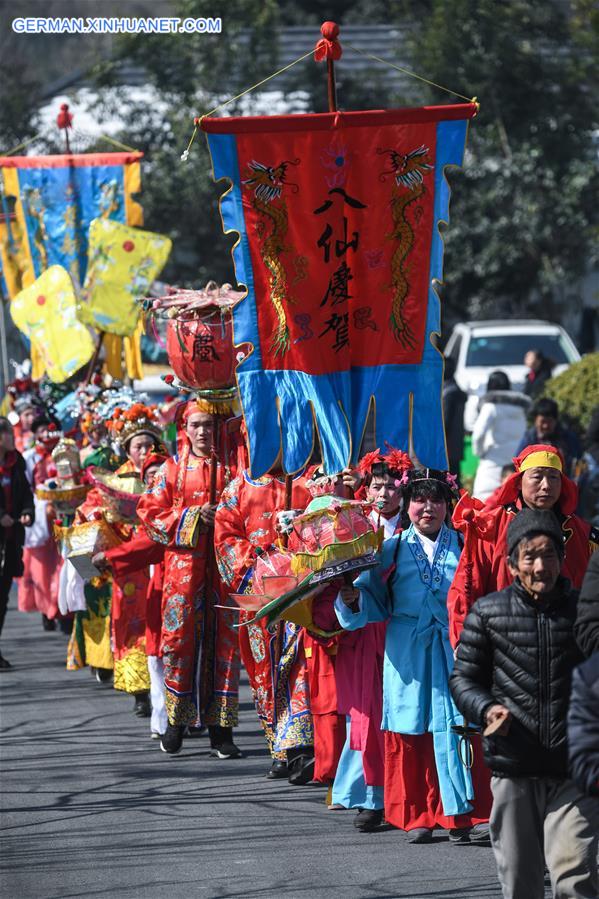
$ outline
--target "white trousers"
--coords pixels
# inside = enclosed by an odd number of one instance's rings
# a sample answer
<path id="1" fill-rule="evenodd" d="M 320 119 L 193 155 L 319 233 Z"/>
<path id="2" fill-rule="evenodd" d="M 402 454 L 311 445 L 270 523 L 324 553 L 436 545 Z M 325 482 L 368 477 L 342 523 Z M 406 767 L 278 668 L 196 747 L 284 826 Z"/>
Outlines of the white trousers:
<path id="1" fill-rule="evenodd" d="M 154 656 L 148 656 L 147 660 L 150 677 L 150 682 L 151 702 L 152 710 L 150 724 L 151 732 L 155 733 L 164 734 L 168 724 L 168 719 L 165 702 L 165 694 L 164 671 L 162 658 Z"/>

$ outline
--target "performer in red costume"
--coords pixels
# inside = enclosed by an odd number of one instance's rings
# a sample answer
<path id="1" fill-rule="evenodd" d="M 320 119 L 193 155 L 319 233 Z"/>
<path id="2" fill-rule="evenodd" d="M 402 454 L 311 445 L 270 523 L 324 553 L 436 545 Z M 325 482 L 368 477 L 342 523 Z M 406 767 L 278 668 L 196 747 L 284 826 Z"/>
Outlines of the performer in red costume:
<path id="1" fill-rule="evenodd" d="M 138 506 L 138 514 L 151 538 L 165 547 L 165 573 L 163 589 L 161 650 L 164 664 L 168 726 L 161 742 L 162 751 L 172 754 L 180 752 L 185 726 L 208 725 L 213 755 L 224 759 L 241 757 L 241 753 L 233 741 L 232 729 L 238 720 L 239 651 L 235 611 L 220 608 L 228 603 L 227 592 L 219 579 L 212 553 L 211 530 L 214 524 L 216 504 L 231 473 L 230 465 L 237 447 L 230 448 L 221 440 L 217 459 L 212 457 L 216 429 L 224 433 L 225 418 L 211 414 L 213 407 L 202 400 L 194 400 L 187 404 L 183 417 L 183 429 L 179 434 L 179 452 L 162 466 L 150 491 L 142 497 Z"/>
<path id="2" fill-rule="evenodd" d="M 273 762 L 267 776 L 271 778 L 286 777 L 296 785 L 306 783 L 313 777 L 313 732 L 302 628 L 290 622 L 281 622 L 272 634 L 260 623 L 239 627 L 241 657 L 248 674 L 258 716 L 263 727 Z M 244 469 L 228 486 L 222 495 L 215 521 L 215 549 L 220 572 L 231 593 L 245 593 L 250 585 L 257 556 L 277 542 L 277 514 L 285 507 L 285 478 L 274 473 L 254 481 Z M 293 479 L 291 507 L 302 511 L 310 500 L 305 477 L 300 474 Z M 240 613 L 241 625 L 254 616 L 250 613 Z"/>
<path id="3" fill-rule="evenodd" d="M 114 657 L 114 687 L 135 695 L 134 713 L 139 717 L 150 717 L 151 713 L 149 694 L 151 686 L 145 641 L 146 621 L 146 601 L 150 580 L 148 563 L 143 568 L 122 576 L 115 572 L 112 587 L 111 629 Z M 116 408 L 108 426 L 116 442 L 127 455 L 127 461 L 116 470 L 116 474 L 122 478 L 128 475 L 139 477 L 144 462 L 149 454 L 162 449 L 161 431 L 154 408 L 135 402 L 129 409 Z M 140 523 L 127 526 L 128 538 L 133 539 L 141 528 Z"/>
<path id="4" fill-rule="evenodd" d="M 338 650 L 338 636 L 342 633 L 335 616 L 323 616 L 323 622 L 317 619 L 316 607 L 320 606 L 331 609 L 340 586 L 338 582 L 332 582 L 312 603 L 312 613 L 305 624 L 304 643 L 314 735 L 314 781 L 331 785 L 334 779 L 346 736 L 346 726 L 345 715 L 339 713 L 335 674 L 336 658 Z M 322 474 L 318 468 L 311 471 L 306 483 L 312 497 L 336 493 L 340 494 L 346 493 L 342 477 L 330 477 Z"/>
<path id="5" fill-rule="evenodd" d="M 164 546 L 153 541 L 142 527 L 129 540 L 103 553 L 99 553 L 91 560 L 101 570 L 107 568 L 111 570 L 114 577 L 123 582 L 131 575 L 150 566 L 150 578 L 146 595 L 145 622 L 145 646 L 151 686 L 151 718 L 150 722 L 151 738 L 158 739 L 165 733 L 168 721 L 166 712 L 163 669 L 160 649 L 162 592 L 164 579 Z M 155 475 L 167 459 L 165 455 L 151 452 L 142 463 L 141 474 L 144 483 L 148 489 L 152 487 Z"/>
<path id="6" fill-rule="evenodd" d="M 529 445 L 513 460 L 516 470 L 499 489 L 495 497 L 496 506 L 490 509 L 464 493 L 453 512 L 453 524 L 464 536 L 464 549 L 448 596 L 449 634 L 453 647 L 457 645 L 465 618 L 475 601 L 482 596 L 504 589 L 513 581 L 507 566 L 506 536 L 509 523 L 519 510 L 525 507 L 538 510 L 552 510 L 559 520 L 564 537 L 565 551 L 562 573 L 578 589 L 581 585 L 590 555 L 599 545 L 599 531 L 575 514 L 578 498 L 578 487 L 564 472 L 564 462 L 561 452 L 551 445 Z"/>
<path id="7" fill-rule="evenodd" d="M 24 573 L 18 584 L 18 609 L 23 612 L 41 612 L 44 630 L 55 630 L 58 613 L 58 596 L 60 572 L 63 562 L 52 533 L 52 522 L 55 516 L 51 503 L 36 500 L 36 525 L 27 531 L 23 555 Z M 33 421 L 30 429 L 35 445 L 24 453 L 27 475 L 33 492 L 48 479 L 56 475 L 56 469 L 51 454 L 62 435 L 56 422 L 43 413 Z"/>

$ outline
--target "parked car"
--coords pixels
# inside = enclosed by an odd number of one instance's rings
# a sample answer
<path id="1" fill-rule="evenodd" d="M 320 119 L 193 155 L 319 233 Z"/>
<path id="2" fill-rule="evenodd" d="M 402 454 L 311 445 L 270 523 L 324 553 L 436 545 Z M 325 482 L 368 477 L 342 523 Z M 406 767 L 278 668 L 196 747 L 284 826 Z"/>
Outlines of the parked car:
<path id="1" fill-rule="evenodd" d="M 445 355 L 453 358 L 456 363 L 455 377 L 458 384 L 468 395 L 465 411 L 465 425 L 467 432 L 472 430 L 477 413 L 479 398 L 484 394 L 489 374 L 495 370 L 502 370 L 509 376 L 513 389 L 522 391 L 528 370 L 523 361 L 527 350 L 538 349 L 555 364 L 552 375 L 556 375 L 580 359 L 580 355 L 568 334 L 561 326 L 540 320 L 512 320 L 508 321 L 481 321 L 460 323 L 455 326 L 445 348 Z"/>

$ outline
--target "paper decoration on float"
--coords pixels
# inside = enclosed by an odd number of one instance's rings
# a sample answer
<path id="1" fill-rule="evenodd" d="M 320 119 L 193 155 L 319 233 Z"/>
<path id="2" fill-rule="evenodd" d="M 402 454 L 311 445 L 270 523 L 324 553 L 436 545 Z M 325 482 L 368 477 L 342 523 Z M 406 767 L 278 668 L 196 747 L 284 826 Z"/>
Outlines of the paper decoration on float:
<path id="1" fill-rule="evenodd" d="M 167 237 L 127 226 L 113 221 L 98 218 L 91 222 L 89 233 L 89 258 L 86 277 L 81 294 L 79 313 L 81 320 L 106 333 L 122 336 L 131 336 L 138 325 L 140 310 L 137 300 L 147 294 L 152 283 L 165 265 L 172 247 L 172 241 Z"/>
<path id="2" fill-rule="evenodd" d="M 20 292 L 11 302 L 10 311 L 16 326 L 31 342 L 32 346 L 42 359 L 49 378 L 56 383 L 61 383 L 70 377 L 90 360 L 94 351 L 94 344 L 88 329 L 78 319 L 75 293 L 69 273 L 61 266 L 55 265 L 46 270 L 34 283 Z"/>
<path id="3" fill-rule="evenodd" d="M 233 253 L 238 283 L 247 286 L 247 296 L 234 310 L 236 344 L 250 343 L 254 349 L 238 364 L 237 377 L 248 434 L 252 476 L 259 477 L 271 468 L 281 451 L 285 472 L 299 471 L 309 460 L 315 440 L 313 421 L 318 429 L 325 471 L 332 474 L 357 461 L 371 401 L 375 403 L 376 445 L 390 444 L 407 451 L 411 440 L 418 459 L 428 467 L 447 467 L 441 403 L 443 361 L 430 339 L 440 328 L 440 303 L 433 284 L 442 278 L 443 246 L 438 224 L 448 221 L 449 189 L 444 176 L 445 166 L 462 164 L 468 120 L 476 114 L 475 103 L 411 109 L 247 118 L 203 118 L 201 128 L 207 132 L 215 179 L 227 178 L 231 183 L 220 202 L 225 231 L 240 234 Z"/>

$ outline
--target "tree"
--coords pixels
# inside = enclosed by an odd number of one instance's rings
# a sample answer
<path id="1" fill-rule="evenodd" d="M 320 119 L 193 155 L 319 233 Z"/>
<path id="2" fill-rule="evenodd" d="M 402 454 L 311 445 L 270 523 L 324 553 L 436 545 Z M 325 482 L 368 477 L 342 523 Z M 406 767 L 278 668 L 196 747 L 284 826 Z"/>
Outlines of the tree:
<path id="1" fill-rule="evenodd" d="M 549 379 L 546 383 L 543 395 L 554 399 L 558 404 L 561 412 L 568 421 L 577 426 L 579 430 L 586 430 L 590 424 L 592 416 L 599 408 L 599 353 L 592 353 L 570 366 L 558 376 Z"/>
<path id="2" fill-rule="evenodd" d="M 568 4 L 538 0 L 507 0 L 499 5 L 493 0 L 429 0 L 417 3 L 419 23 L 412 46 L 413 65 L 429 79 L 467 94 L 477 94 L 481 103 L 480 115 L 471 123 L 465 169 L 451 176 L 452 187 L 451 224 L 446 237 L 444 304 L 446 312 L 463 317 L 501 316 L 537 311 L 550 318 L 558 317 L 552 302 L 555 289 L 579 278 L 588 266 L 596 239 L 598 178 L 596 167 L 596 105 L 590 88 L 593 59 L 589 39 L 583 40 L 580 18 L 569 18 Z M 578 16 L 588 7 L 586 0 L 577 0 Z M 445 103 L 447 97 L 433 91 L 430 96 Z M 406 3 L 407 7 L 416 18 L 416 4 Z"/>
<path id="3" fill-rule="evenodd" d="M 112 59 L 95 68 L 95 79 L 99 89 L 98 116 L 114 116 L 114 105 L 119 102 L 126 125 L 118 136 L 121 141 L 144 152 L 142 199 L 146 227 L 169 235 L 173 241 L 173 252 L 162 277 L 168 282 L 194 286 L 202 285 L 211 279 L 236 283 L 230 253 L 236 238 L 223 235 L 217 203 L 223 187 L 213 183 L 210 159 L 203 133 L 198 134 L 187 162 L 179 160 L 192 132 L 194 118 L 274 71 L 276 67 L 278 9 L 274 0 L 235 0 L 227 4 L 206 0 L 177 0 L 168 14 L 182 18 L 223 17 L 223 34 L 140 34 L 123 36 L 116 42 Z M 148 75 L 153 98 L 134 101 L 122 91 L 114 91 L 119 67 L 124 62 L 142 67 Z M 237 103 L 228 107 L 228 113 L 239 112 L 241 105 Z M 244 105 L 244 111 L 251 111 L 252 99 Z"/>

